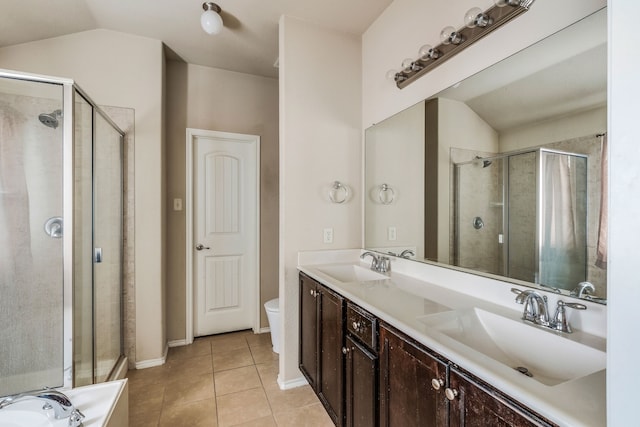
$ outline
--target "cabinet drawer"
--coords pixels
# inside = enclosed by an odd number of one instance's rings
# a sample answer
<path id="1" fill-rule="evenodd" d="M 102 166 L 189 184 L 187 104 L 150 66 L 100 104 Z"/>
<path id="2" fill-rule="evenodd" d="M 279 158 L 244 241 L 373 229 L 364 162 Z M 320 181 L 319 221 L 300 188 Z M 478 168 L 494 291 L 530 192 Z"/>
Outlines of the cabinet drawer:
<path id="1" fill-rule="evenodd" d="M 351 303 L 347 303 L 347 328 L 348 332 L 359 339 L 364 344 L 372 350 L 377 353 L 377 320 L 374 316 Z"/>

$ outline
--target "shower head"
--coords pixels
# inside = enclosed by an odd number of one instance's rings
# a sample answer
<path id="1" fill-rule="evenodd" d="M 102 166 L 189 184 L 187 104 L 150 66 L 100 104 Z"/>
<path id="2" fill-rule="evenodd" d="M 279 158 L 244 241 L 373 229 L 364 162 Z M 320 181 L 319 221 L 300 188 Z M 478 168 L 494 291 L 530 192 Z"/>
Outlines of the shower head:
<path id="1" fill-rule="evenodd" d="M 491 165 L 492 163 L 492 161 L 490 160 L 484 159 L 479 156 L 476 156 L 474 160 L 477 161 L 473 163 L 475 163 L 482 166 L 482 168 L 485 168 Z"/>
<path id="2" fill-rule="evenodd" d="M 48 127 L 53 128 L 57 128 L 59 124 L 59 120 L 62 116 L 62 112 L 59 108 L 51 113 L 43 113 L 38 116 L 41 123 Z"/>

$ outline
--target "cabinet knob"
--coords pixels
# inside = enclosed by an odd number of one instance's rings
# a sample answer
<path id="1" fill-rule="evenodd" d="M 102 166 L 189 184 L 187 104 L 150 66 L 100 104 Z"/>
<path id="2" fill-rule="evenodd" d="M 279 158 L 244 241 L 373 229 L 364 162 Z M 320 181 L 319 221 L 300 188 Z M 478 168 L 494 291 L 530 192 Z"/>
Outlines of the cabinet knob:
<path id="1" fill-rule="evenodd" d="M 431 384 L 433 388 L 433 389 L 438 390 L 445 384 L 443 380 L 441 379 L 435 378 L 431 380 Z"/>
<path id="2" fill-rule="evenodd" d="M 362 323 L 354 321 L 352 324 L 353 329 L 357 332 L 360 332 L 361 324 Z"/>
<path id="3" fill-rule="evenodd" d="M 453 401 L 458 395 L 459 394 L 457 390 L 449 388 L 446 388 L 445 391 L 445 395 L 448 400 Z"/>
<path id="4" fill-rule="evenodd" d="M 348 355 L 347 354 L 349 351 L 350 350 L 346 347 L 342 347 L 342 352 L 344 355 Z"/>
<path id="5" fill-rule="evenodd" d="M 317 297 L 318 293 L 318 292 L 312 289 L 310 291 L 310 295 L 314 297 L 314 298 Z"/>

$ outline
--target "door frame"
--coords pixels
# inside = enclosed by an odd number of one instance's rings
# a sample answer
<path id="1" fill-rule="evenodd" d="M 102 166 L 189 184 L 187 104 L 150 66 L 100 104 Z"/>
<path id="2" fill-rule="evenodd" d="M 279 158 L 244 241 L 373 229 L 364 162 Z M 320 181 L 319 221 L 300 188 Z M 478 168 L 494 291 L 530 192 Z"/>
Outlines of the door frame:
<path id="1" fill-rule="evenodd" d="M 186 196 L 185 205 L 186 227 L 186 269 L 186 329 L 185 344 L 191 344 L 194 339 L 194 294 L 196 285 L 193 273 L 194 264 L 193 249 L 194 211 L 193 207 L 194 199 L 193 165 L 194 155 L 194 142 L 196 137 L 204 137 L 223 138 L 229 140 L 234 140 L 240 143 L 248 143 L 254 146 L 256 157 L 256 264 L 255 290 L 253 289 L 255 307 L 254 311 L 253 328 L 254 333 L 260 332 L 260 309 L 261 305 L 260 292 L 260 197 L 260 136 L 199 129 L 193 128 L 186 128 Z"/>

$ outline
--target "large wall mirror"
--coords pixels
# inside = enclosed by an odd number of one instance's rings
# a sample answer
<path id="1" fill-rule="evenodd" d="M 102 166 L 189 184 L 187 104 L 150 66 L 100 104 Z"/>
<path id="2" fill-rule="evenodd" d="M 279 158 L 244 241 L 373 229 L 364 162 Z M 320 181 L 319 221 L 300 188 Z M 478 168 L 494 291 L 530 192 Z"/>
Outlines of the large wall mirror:
<path id="1" fill-rule="evenodd" d="M 606 227 L 607 223 L 606 196 L 601 189 L 606 188 L 607 70 L 607 29 L 606 8 L 366 130 L 365 135 L 365 247 L 371 250 L 438 264 L 529 286 L 542 286 L 560 293 L 606 303 Z"/>

